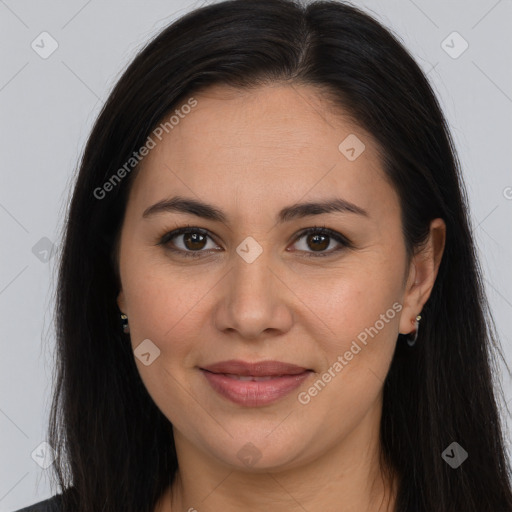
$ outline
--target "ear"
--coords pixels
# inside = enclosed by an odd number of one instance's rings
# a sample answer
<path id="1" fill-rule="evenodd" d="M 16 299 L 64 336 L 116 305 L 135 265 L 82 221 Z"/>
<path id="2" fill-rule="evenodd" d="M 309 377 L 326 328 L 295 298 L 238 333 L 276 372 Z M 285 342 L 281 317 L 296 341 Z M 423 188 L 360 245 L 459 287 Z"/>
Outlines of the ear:
<path id="1" fill-rule="evenodd" d="M 123 313 L 125 312 L 125 303 L 124 292 L 121 290 L 118 295 L 116 301 L 120 311 Z"/>
<path id="2" fill-rule="evenodd" d="M 400 320 L 399 331 L 402 334 L 407 334 L 413 331 L 415 327 L 416 316 L 420 314 L 432 291 L 438 272 L 445 245 L 446 235 L 446 226 L 444 220 L 439 217 L 431 221 L 429 235 L 427 240 L 415 254 L 412 259 L 411 263 L 403 300 L 403 308 Z"/>

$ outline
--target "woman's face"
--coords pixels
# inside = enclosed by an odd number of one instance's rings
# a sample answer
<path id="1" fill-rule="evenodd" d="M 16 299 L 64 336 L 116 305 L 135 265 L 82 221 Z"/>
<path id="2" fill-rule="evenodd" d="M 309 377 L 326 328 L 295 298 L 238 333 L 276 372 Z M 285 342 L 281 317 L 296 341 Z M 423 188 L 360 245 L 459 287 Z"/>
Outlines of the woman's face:
<path id="1" fill-rule="evenodd" d="M 141 378 L 155 403 L 173 425 L 176 439 L 202 456 L 241 469 L 264 470 L 293 467 L 331 451 L 355 449 L 374 435 L 380 418 L 382 389 L 399 332 L 409 333 L 415 325 L 410 322 L 420 311 L 425 292 L 418 288 L 415 266 L 407 267 L 398 196 L 385 178 L 373 139 L 359 127 L 333 111 L 312 87 L 275 85 L 242 92 L 219 85 L 194 96 L 198 103 L 159 139 L 144 160 L 130 192 L 120 240 L 120 270 L 122 289 L 117 300 L 121 311 L 128 315 L 131 340 Z M 293 370 L 282 365 L 259 368 L 266 380 L 246 380 L 258 373 L 242 366 L 212 366 L 233 359 L 247 362 L 276 361 L 300 367 Z M 177 206 L 152 207 L 175 198 L 208 204 L 213 209 L 194 207 L 195 214 Z M 295 208 L 301 204 L 339 201 L 337 209 Z M 330 229 L 333 235 L 300 233 L 315 226 Z M 164 237 L 168 233 L 187 226 L 190 232 Z"/>

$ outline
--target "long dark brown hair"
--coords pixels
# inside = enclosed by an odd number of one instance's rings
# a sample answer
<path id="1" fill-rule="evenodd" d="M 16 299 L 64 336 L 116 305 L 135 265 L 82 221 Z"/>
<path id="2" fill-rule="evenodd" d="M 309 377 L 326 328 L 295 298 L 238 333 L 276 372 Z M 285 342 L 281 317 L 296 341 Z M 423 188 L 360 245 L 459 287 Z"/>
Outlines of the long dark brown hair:
<path id="1" fill-rule="evenodd" d="M 453 143 L 437 100 L 424 74 L 399 41 L 373 18 L 347 3 L 322 1 L 307 3 L 289 0 L 230 0 L 196 9 L 165 28 L 133 60 L 112 91 L 95 124 L 84 151 L 67 218 L 57 292 L 56 324 L 57 328 L 56 376 L 48 438 L 57 455 L 53 471 L 66 511 L 95 512 L 151 512 L 178 469 L 171 424 L 150 397 L 139 376 L 131 347 L 121 330 L 116 299 L 120 285 L 114 250 L 124 215 L 129 189 L 138 168 L 118 182 L 100 199 L 98 191 L 146 141 L 155 126 L 184 99 L 215 83 L 247 89 L 275 82 L 312 85 L 322 91 L 377 140 L 385 170 L 400 197 L 404 240 L 410 256 L 426 237 L 431 218 L 443 217 L 447 228 L 446 246 L 436 282 L 423 311 L 418 341 L 412 350 L 399 339 L 385 384 L 381 428 L 382 460 L 400 476 L 396 512 L 512 512 L 510 469 L 506 455 L 497 397 L 503 394 L 498 382 L 493 382 L 500 348 L 482 285 L 482 277 L 469 224 L 467 199 Z M 457 468 L 452 468 L 440 455 L 453 442 L 459 443 L 470 456 Z"/>

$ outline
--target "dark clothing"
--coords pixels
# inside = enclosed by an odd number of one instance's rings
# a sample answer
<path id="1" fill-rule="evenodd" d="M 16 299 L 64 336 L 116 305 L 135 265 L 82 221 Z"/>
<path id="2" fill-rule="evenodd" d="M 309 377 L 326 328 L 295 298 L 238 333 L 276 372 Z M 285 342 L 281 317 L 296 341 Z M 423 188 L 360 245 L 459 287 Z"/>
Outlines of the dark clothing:
<path id="1" fill-rule="evenodd" d="M 63 512 L 61 504 L 62 499 L 62 495 L 60 494 L 48 499 L 18 510 L 13 512 Z"/>

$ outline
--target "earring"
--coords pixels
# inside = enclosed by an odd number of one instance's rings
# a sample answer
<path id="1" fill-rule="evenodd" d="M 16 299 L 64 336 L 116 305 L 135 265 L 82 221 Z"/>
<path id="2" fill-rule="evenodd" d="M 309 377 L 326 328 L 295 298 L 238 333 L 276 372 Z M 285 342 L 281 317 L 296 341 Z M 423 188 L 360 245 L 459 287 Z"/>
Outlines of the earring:
<path id="1" fill-rule="evenodd" d="M 415 320 L 415 330 L 411 338 L 411 334 L 410 333 L 407 337 L 407 343 L 410 347 L 414 346 L 417 340 L 419 328 L 419 322 L 421 319 L 421 315 L 418 315 Z"/>
<path id="2" fill-rule="evenodd" d="M 127 315 L 123 314 L 121 314 L 121 319 L 123 331 L 125 333 L 129 333 L 128 319 Z"/>

